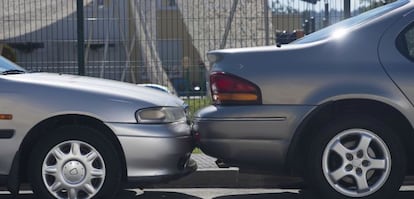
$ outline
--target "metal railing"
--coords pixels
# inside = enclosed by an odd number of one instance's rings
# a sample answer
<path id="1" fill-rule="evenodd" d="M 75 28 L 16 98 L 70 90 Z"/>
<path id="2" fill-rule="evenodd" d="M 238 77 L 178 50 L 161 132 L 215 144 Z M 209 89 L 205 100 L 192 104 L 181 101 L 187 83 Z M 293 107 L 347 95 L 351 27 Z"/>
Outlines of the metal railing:
<path id="1" fill-rule="evenodd" d="M 206 83 L 209 67 L 206 53 L 213 49 L 248 47 L 267 45 L 276 45 L 276 41 L 285 43 L 338 21 L 391 1 L 367 0 L 346 0 L 342 1 L 332 0 L 2 0 L 0 7 L 0 52 L 29 70 L 85 75 L 135 83 L 152 83 L 164 85 L 184 97 L 203 100 L 207 93 Z"/>

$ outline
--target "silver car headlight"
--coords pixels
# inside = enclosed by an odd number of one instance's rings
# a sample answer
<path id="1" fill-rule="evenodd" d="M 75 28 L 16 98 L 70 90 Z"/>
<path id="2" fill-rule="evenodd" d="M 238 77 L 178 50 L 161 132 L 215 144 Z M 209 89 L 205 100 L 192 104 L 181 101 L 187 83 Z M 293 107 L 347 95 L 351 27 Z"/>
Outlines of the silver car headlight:
<path id="1" fill-rule="evenodd" d="M 150 108 L 138 110 L 136 113 L 136 116 L 138 123 L 153 124 L 171 123 L 178 122 L 185 122 L 187 119 L 185 111 L 182 107 L 156 107 L 154 108 Z"/>

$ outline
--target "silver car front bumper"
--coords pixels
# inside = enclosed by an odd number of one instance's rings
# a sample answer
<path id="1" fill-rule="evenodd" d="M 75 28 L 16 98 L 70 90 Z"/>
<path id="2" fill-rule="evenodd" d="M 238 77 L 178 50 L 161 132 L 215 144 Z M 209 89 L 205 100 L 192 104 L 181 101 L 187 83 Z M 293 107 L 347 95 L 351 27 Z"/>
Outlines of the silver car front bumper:
<path id="1" fill-rule="evenodd" d="M 150 183 L 170 180 L 176 178 L 189 174 L 196 170 L 197 166 L 195 162 L 190 159 L 191 154 L 194 147 L 193 139 L 190 132 L 190 127 L 185 123 L 178 123 L 163 125 L 144 125 L 132 124 L 106 123 L 116 134 L 124 152 L 126 161 L 128 181 L 138 184 L 141 183 Z"/>

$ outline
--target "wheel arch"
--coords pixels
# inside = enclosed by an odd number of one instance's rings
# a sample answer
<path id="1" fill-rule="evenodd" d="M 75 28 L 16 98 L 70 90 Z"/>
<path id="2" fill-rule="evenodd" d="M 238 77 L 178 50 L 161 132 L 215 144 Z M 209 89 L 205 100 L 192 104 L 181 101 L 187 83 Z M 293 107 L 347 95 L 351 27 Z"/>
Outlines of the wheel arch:
<path id="1" fill-rule="evenodd" d="M 122 181 L 126 181 L 127 177 L 126 163 L 126 159 L 121 145 L 119 141 L 113 131 L 101 121 L 95 118 L 88 116 L 71 114 L 69 115 L 61 115 L 52 117 L 44 120 L 39 123 L 30 130 L 27 134 L 23 140 L 21 145 L 19 149 L 19 157 L 14 161 L 18 161 L 19 169 L 19 182 L 27 182 L 27 169 L 25 165 L 27 165 L 28 157 L 30 155 L 30 151 L 38 140 L 51 133 L 53 129 L 62 126 L 71 125 L 75 125 L 86 126 L 98 130 L 103 133 L 104 136 L 114 144 L 115 149 L 116 149 L 120 159 L 122 168 Z"/>
<path id="2" fill-rule="evenodd" d="M 398 135 L 403 144 L 407 154 L 411 154 L 414 153 L 414 144 L 413 146 L 414 137 L 413 128 L 409 121 L 402 113 L 392 106 L 383 102 L 367 99 L 342 99 L 344 100 L 331 101 L 321 105 L 306 117 L 296 130 L 289 148 L 287 156 L 286 170 L 290 172 L 294 175 L 303 175 L 303 167 L 300 166 L 304 164 L 304 152 L 307 145 L 306 140 L 312 139 L 313 131 L 325 123 L 334 120 L 336 116 L 341 115 L 362 113 L 367 114 L 385 122 L 393 128 L 397 130 Z M 407 172 L 410 174 L 414 174 L 414 159 L 407 158 Z"/>

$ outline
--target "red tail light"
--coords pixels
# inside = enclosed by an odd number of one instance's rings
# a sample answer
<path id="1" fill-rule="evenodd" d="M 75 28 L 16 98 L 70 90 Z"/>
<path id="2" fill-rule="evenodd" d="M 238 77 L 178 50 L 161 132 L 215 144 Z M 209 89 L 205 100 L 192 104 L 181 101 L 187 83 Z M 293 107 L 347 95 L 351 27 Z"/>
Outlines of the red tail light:
<path id="1" fill-rule="evenodd" d="M 222 72 L 215 72 L 210 75 L 210 83 L 213 100 L 215 104 L 229 105 L 240 104 L 249 104 L 253 105 L 262 103 L 261 98 L 261 93 L 259 88 L 254 84 L 249 81 L 233 75 Z"/>

